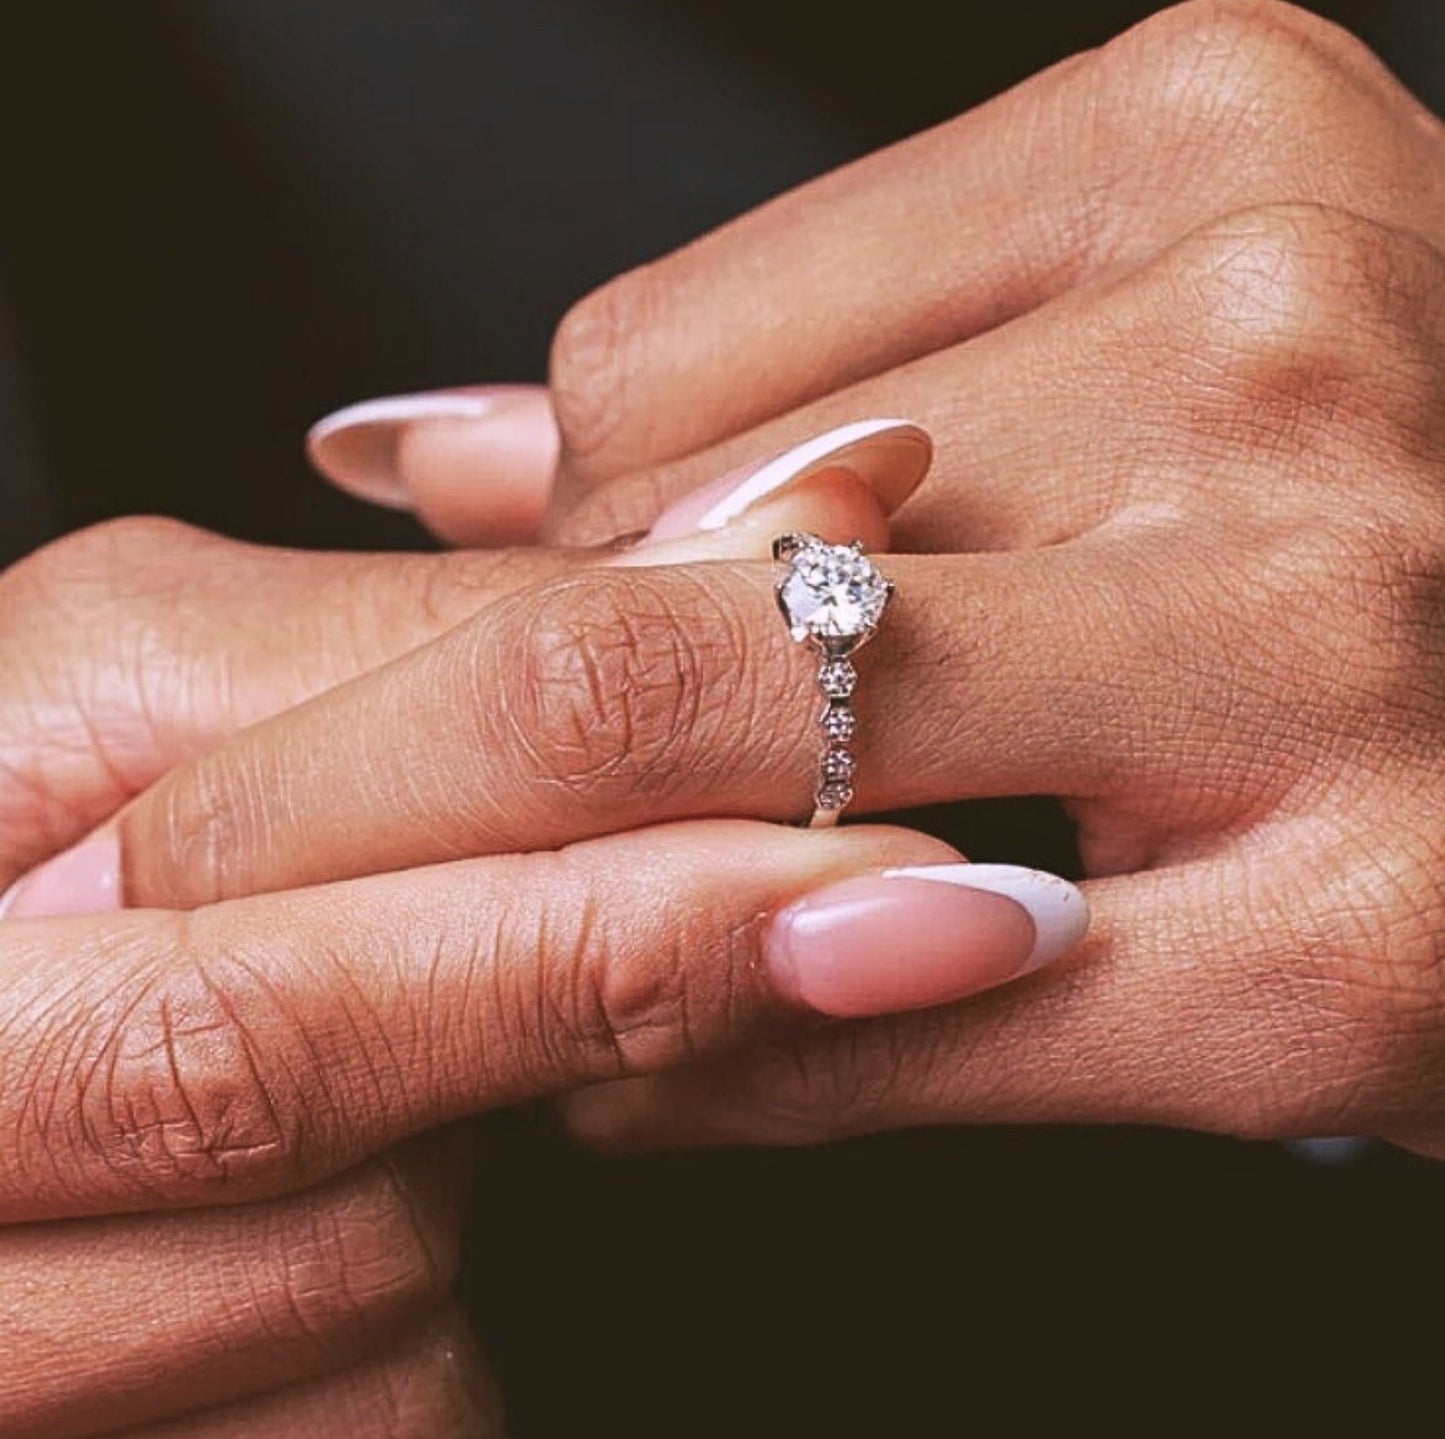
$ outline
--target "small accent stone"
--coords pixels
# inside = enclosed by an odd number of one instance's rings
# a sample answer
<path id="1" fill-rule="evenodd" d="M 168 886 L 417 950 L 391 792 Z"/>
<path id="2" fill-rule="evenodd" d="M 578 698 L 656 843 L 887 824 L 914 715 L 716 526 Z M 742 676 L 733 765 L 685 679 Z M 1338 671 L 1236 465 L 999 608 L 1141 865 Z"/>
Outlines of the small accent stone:
<path id="1" fill-rule="evenodd" d="M 824 711 L 821 722 L 824 733 L 832 740 L 845 743 L 854 737 L 857 727 L 857 719 L 853 711 L 841 705 L 831 705 Z"/>
<path id="2" fill-rule="evenodd" d="M 845 749 L 830 749 L 824 757 L 822 770 L 825 781 L 832 783 L 840 783 L 850 781 L 856 769 L 855 757 Z"/>
<path id="3" fill-rule="evenodd" d="M 826 662 L 821 668 L 819 674 L 819 684 L 825 694 L 834 699 L 847 699 L 853 692 L 857 683 L 857 669 L 848 659 L 833 659 Z"/>
<path id="4" fill-rule="evenodd" d="M 851 787 L 846 784 L 830 784 L 824 785 L 818 792 L 816 802 L 819 809 L 830 811 L 843 810 L 851 801 L 854 795 Z"/>

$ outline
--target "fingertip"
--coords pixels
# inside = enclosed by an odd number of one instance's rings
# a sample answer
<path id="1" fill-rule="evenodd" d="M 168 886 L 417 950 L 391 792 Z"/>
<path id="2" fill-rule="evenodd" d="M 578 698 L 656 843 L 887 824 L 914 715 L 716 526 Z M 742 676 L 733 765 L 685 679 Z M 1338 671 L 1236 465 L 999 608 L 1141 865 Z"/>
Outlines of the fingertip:
<path id="1" fill-rule="evenodd" d="M 485 418 L 492 410 L 494 399 L 488 390 L 457 390 L 380 397 L 352 404 L 323 417 L 312 426 L 305 439 L 306 456 L 320 474 L 344 490 L 371 503 L 391 508 L 410 509 L 413 504 L 399 473 L 397 454 L 398 440 L 411 424 L 468 423 Z"/>
<path id="2" fill-rule="evenodd" d="M 440 537 L 456 543 L 499 545 L 533 540 L 540 532 L 560 445 L 548 391 L 539 385 L 482 387 L 385 397 L 347 407 L 320 420 L 307 435 L 306 450 L 313 467 L 339 487 L 369 503 L 416 512 Z"/>
<path id="3" fill-rule="evenodd" d="M 947 1004 L 1023 976 L 1063 956 L 1081 939 L 1088 925 L 1088 903 L 1078 888 L 1056 876 L 1015 866 L 953 863 L 909 866 L 856 876 L 805 895 L 772 918 L 763 952 L 767 971 L 779 992 L 817 1012 L 835 1018 L 863 1018 Z"/>
<path id="4" fill-rule="evenodd" d="M 561 443 L 547 391 L 539 387 L 513 391 L 480 423 L 415 423 L 406 427 L 398 438 L 396 460 L 400 477 L 418 517 L 436 536 L 453 545 L 491 548 L 539 542 L 549 503 Z"/>
<path id="5" fill-rule="evenodd" d="M 42 918 L 104 914 L 122 909 L 120 842 L 116 834 L 104 832 L 58 854 L 21 878 L 0 898 L 0 919 Z"/>

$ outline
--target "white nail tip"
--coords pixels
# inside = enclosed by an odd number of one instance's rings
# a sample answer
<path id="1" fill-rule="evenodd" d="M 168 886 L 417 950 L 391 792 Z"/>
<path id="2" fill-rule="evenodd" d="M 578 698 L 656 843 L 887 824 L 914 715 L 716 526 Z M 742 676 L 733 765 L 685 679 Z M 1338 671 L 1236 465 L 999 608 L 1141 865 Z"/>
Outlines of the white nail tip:
<path id="1" fill-rule="evenodd" d="M 6 913 L 10 908 L 20 887 L 20 881 L 18 880 L 0 895 L 0 919 L 4 918 Z"/>
<path id="2" fill-rule="evenodd" d="M 312 443 L 318 443 L 343 430 L 374 424 L 396 424 L 428 419 L 463 419 L 482 418 L 494 408 L 495 400 L 486 396 L 446 393 L 384 397 L 354 404 L 324 417 L 310 429 L 309 438 Z"/>
<path id="3" fill-rule="evenodd" d="M 1086 933 L 1090 920 L 1088 901 L 1077 887 L 1056 875 L 1015 865 L 956 863 L 885 871 L 885 876 L 938 882 L 1001 895 L 1018 903 L 1030 916 L 1035 926 L 1035 943 L 1021 974 L 1043 967 L 1071 949 Z"/>
<path id="4" fill-rule="evenodd" d="M 697 530 L 706 531 L 721 529 L 768 495 L 799 479 L 825 462 L 838 462 L 855 447 L 885 435 L 894 440 L 910 441 L 918 445 L 925 467 L 931 455 L 931 443 L 927 434 L 914 423 L 899 419 L 884 418 L 854 422 L 834 429 L 800 444 L 764 464 L 703 515 L 696 523 Z"/>

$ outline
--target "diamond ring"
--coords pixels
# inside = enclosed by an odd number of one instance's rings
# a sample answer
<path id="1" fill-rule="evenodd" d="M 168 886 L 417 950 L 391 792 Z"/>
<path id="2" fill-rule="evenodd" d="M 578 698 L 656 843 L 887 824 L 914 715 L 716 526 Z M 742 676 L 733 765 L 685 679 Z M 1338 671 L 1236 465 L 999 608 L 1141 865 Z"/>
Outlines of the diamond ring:
<path id="1" fill-rule="evenodd" d="M 820 655 L 817 682 L 825 701 L 818 720 L 823 740 L 819 780 L 807 827 L 822 828 L 834 825 L 853 797 L 853 781 L 858 763 L 851 745 L 857 730 L 857 717 L 851 701 L 859 677 L 851 656 L 872 638 L 895 589 L 864 554 L 861 542 L 835 546 L 811 534 L 790 532 L 773 543 L 773 557 L 788 567 L 775 586 L 778 604 L 794 641 L 811 643 Z"/>

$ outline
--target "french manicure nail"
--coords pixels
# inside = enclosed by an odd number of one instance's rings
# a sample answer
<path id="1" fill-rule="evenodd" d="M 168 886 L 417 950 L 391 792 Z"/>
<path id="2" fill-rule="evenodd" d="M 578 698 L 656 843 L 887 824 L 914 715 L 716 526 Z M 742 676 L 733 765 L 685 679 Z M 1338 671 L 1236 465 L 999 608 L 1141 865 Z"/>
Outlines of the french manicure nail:
<path id="1" fill-rule="evenodd" d="M 932 461 L 932 444 L 927 432 L 911 422 L 895 419 L 869 419 L 836 428 L 796 446 L 762 464 L 741 469 L 694 490 L 662 512 L 641 543 L 650 544 L 723 528 L 754 506 L 804 479 L 829 469 L 846 469 L 874 489 L 889 514 L 912 492 Z"/>
<path id="2" fill-rule="evenodd" d="M 459 455 L 449 455 L 449 463 L 465 462 L 469 450 L 478 468 L 497 468 L 488 462 L 500 455 L 510 467 L 538 466 L 550 471 L 558 448 L 556 426 L 544 387 L 517 385 L 392 396 L 365 401 L 339 410 L 317 422 L 308 433 L 306 447 L 313 464 L 349 491 L 375 504 L 410 510 L 414 503 L 398 457 L 402 438 L 425 429 L 450 436 Z"/>
<path id="3" fill-rule="evenodd" d="M 114 836 L 98 836 L 66 850 L 20 878 L 0 900 L 0 919 L 33 918 L 106 913 L 120 909 L 120 843 Z"/>
<path id="4" fill-rule="evenodd" d="M 774 917 L 765 941 L 765 962 L 782 992 L 819 1012 L 838 1018 L 878 1015 L 943 1004 L 1022 976 L 1057 959 L 1081 939 L 1088 925 L 1088 902 L 1075 886 L 1051 874 L 1015 866 L 958 863 L 895 870 L 843 881 L 800 899 Z"/>

